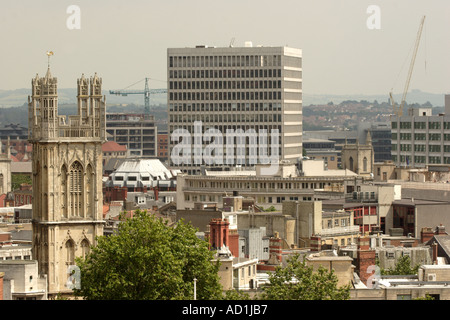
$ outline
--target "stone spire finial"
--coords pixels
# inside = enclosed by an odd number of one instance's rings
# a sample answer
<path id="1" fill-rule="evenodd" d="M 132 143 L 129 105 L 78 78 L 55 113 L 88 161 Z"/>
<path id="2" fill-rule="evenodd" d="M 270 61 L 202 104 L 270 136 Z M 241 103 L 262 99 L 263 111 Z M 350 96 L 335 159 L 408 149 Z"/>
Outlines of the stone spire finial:
<path id="1" fill-rule="evenodd" d="M 368 130 L 366 138 L 366 145 L 372 145 L 372 140 L 370 130 Z"/>

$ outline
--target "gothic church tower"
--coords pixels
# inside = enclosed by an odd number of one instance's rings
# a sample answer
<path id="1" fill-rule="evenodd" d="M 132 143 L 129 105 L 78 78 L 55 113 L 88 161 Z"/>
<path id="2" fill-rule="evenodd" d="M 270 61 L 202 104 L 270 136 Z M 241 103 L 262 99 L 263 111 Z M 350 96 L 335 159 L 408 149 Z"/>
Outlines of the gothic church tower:
<path id="1" fill-rule="evenodd" d="M 78 81 L 78 115 L 64 116 L 58 114 L 57 78 L 52 77 L 49 66 L 45 77 L 41 78 L 37 75 L 32 81 L 32 94 L 29 98 L 29 140 L 32 144 L 33 198 L 33 242 L 32 246 L 33 258 L 38 260 L 39 273 L 48 277 L 48 293 L 50 297 L 60 293 L 72 293 L 71 287 L 67 285 L 71 268 L 75 263 L 75 257 L 87 255 L 91 246 L 96 245 L 95 237 L 103 235 L 102 157 L 101 146 L 106 139 L 105 122 L 105 99 L 101 94 L 102 80 L 96 74 L 88 80 L 83 75 Z"/>

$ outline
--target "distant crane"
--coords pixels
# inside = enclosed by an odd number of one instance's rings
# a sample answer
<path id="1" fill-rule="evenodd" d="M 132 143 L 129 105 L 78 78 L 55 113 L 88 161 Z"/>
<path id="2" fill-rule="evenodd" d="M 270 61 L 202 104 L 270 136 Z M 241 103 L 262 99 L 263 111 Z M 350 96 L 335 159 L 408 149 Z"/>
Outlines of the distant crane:
<path id="1" fill-rule="evenodd" d="M 425 16 L 423 16 L 417 34 L 415 45 L 411 62 L 404 89 L 402 99 L 400 105 L 397 106 L 394 101 L 392 93 L 392 88 L 390 94 L 390 98 L 394 113 L 395 114 L 399 117 L 402 116 L 403 110 L 404 105 L 411 78 L 417 52 L 420 41 L 421 36 L 423 27 L 425 20 Z"/>
<path id="2" fill-rule="evenodd" d="M 149 89 L 148 82 L 149 78 L 145 78 L 127 87 L 128 88 L 144 80 L 145 80 L 145 86 L 144 90 L 124 90 L 127 88 L 120 90 L 110 90 L 109 93 L 112 94 L 126 96 L 129 94 L 144 94 L 144 101 L 145 99 L 144 108 L 144 113 L 147 115 L 151 114 L 150 113 L 150 95 L 153 94 L 163 93 L 167 93 L 167 89 Z"/>

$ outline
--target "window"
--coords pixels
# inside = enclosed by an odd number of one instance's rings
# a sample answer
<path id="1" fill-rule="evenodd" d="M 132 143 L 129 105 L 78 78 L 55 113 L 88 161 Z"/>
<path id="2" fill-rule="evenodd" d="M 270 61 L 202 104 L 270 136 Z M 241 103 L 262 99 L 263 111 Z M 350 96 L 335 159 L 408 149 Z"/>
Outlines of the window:
<path id="1" fill-rule="evenodd" d="M 69 195 L 70 193 L 69 202 L 70 212 L 72 216 L 80 216 L 82 203 L 83 199 L 82 200 L 83 180 L 82 167 L 80 162 L 76 161 L 70 166 L 69 177 Z"/>
<path id="2" fill-rule="evenodd" d="M 73 241 L 69 239 L 66 243 L 65 245 L 66 253 L 66 265 L 73 265 L 74 263 L 74 245 Z"/>
<path id="3" fill-rule="evenodd" d="M 414 122 L 414 128 L 417 129 L 426 129 L 426 123 L 424 122 Z"/>
<path id="4" fill-rule="evenodd" d="M 428 158 L 429 160 L 428 162 L 432 164 L 440 164 L 441 162 L 441 157 L 437 156 L 431 156 Z"/>
<path id="5" fill-rule="evenodd" d="M 400 122 L 400 129 L 411 129 L 411 122 Z"/>
<path id="6" fill-rule="evenodd" d="M 429 140 L 433 141 L 437 141 L 441 140 L 441 134 L 439 134 L 431 133 L 433 134 L 429 134 Z"/>
<path id="7" fill-rule="evenodd" d="M 429 129 L 440 129 L 441 127 L 440 122 L 429 122 Z"/>
<path id="8" fill-rule="evenodd" d="M 81 245 L 82 257 L 85 258 L 89 253 L 90 252 L 90 248 L 89 243 L 87 239 L 83 239 L 81 243 Z"/>
<path id="9" fill-rule="evenodd" d="M 441 146 L 439 145 L 429 145 L 429 152 L 440 152 L 441 150 Z"/>

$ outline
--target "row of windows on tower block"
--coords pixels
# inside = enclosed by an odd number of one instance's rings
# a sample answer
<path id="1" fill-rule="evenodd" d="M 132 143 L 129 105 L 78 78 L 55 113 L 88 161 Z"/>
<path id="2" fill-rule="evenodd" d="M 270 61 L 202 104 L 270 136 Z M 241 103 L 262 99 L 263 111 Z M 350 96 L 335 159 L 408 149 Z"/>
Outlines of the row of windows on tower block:
<path id="1" fill-rule="evenodd" d="M 271 142 L 271 138 L 270 136 L 272 132 L 277 132 L 274 130 L 278 130 L 278 133 L 282 134 L 282 127 L 278 125 L 257 125 L 259 126 L 251 125 L 240 126 L 232 125 L 213 125 L 215 126 L 206 127 L 206 126 L 202 129 L 206 130 L 214 128 L 220 131 L 215 133 L 226 135 L 228 130 L 231 134 L 241 129 L 250 135 L 256 132 L 256 134 L 260 133 L 267 136 Z M 195 132 L 195 129 L 191 122 L 188 126 L 184 124 L 179 126 L 169 125 L 169 133 L 172 134 L 175 129 L 182 129 L 187 131 L 192 134 Z M 175 140 L 171 140 L 172 143 Z M 281 137 L 278 138 L 281 139 Z"/>
<path id="2" fill-rule="evenodd" d="M 169 79 L 204 79 L 245 78 L 281 78 L 281 69 L 266 69 L 218 69 L 214 70 L 210 69 L 202 70 L 169 70 Z M 301 71 L 297 71 L 298 74 L 301 75 Z"/>
<path id="3" fill-rule="evenodd" d="M 213 80 L 209 81 L 169 81 L 169 89 L 174 90 L 201 90 L 212 89 L 216 90 L 253 89 L 262 89 L 281 88 L 281 80 L 250 80 L 234 81 Z M 295 82 L 292 89 L 301 89 L 301 82 Z"/>
<path id="4" fill-rule="evenodd" d="M 412 162 L 413 159 L 415 164 L 450 164 L 450 157 L 432 156 L 426 156 L 418 155 L 410 156 L 402 155 L 398 156 L 396 155 L 392 155 L 392 161 L 395 162 L 400 161 L 401 163 L 405 163 Z"/>
<path id="5" fill-rule="evenodd" d="M 282 118 L 281 113 L 275 114 L 265 113 L 267 114 L 259 114 L 249 113 L 244 115 L 230 114 L 210 114 L 212 115 L 204 114 L 180 114 L 170 115 L 169 118 L 170 123 L 190 123 L 194 121 L 208 122 L 225 123 L 227 122 L 232 123 L 237 123 L 246 122 L 250 123 L 259 122 L 281 122 Z"/>
<path id="6" fill-rule="evenodd" d="M 235 100 L 282 100 L 282 95 L 281 91 L 244 91 L 228 92 L 230 91 L 222 92 L 223 91 L 217 92 L 212 91 L 208 92 L 201 92 L 195 91 L 189 92 L 169 92 L 169 101 L 184 101 L 188 100 L 195 101 L 216 100 L 214 101 L 222 100 L 220 101 Z M 301 99 L 298 93 L 290 92 L 285 92 L 285 99 L 290 100 L 297 100 Z"/>
<path id="7" fill-rule="evenodd" d="M 212 56 L 204 55 L 199 55 L 195 56 L 169 56 L 169 67 L 184 68 L 221 67 L 250 67 L 277 66 L 281 66 L 281 55 L 223 55 L 225 56 L 217 55 Z"/>
<path id="8" fill-rule="evenodd" d="M 428 144 L 430 145 L 422 144 L 413 144 L 415 145 L 409 144 L 400 144 L 400 146 L 399 150 L 402 151 L 410 151 L 414 150 L 416 152 L 426 152 L 428 149 L 428 152 L 442 152 L 440 151 L 446 152 L 450 152 L 450 145 L 445 145 L 441 147 L 441 145 L 434 145 Z M 398 150 L 397 145 L 398 144 L 393 144 L 392 147 L 392 151 L 396 151 Z"/>
<path id="9" fill-rule="evenodd" d="M 424 141 L 428 139 L 430 141 L 450 141 L 450 134 L 448 133 L 440 134 L 442 133 L 413 133 L 415 134 L 409 133 L 392 133 L 392 135 L 391 139 L 394 140 L 411 140 L 414 136 L 414 140 L 419 141 Z"/>
<path id="10" fill-rule="evenodd" d="M 444 129 L 450 129 L 450 122 L 442 122 L 442 126 L 440 122 L 435 121 L 431 122 L 424 122 L 422 121 L 420 122 L 400 122 L 398 126 L 396 122 L 392 122 L 391 127 L 392 125 L 392 129 L 397 129 L 398 127 L 401 129 L 411 129 L 413 125 L 414 129 L 426 129 L 427 127 L 427 123 L 428 123 L 428 129 L 430 129 L 434 130 L 443 128 Z"/>
<path id="11" fill-rule="evenodd" d="M 226 112 L 245 111 L 252 112 L 256 111 L 260 112 L 265 111 L 281 111 L 282 107 L 282 104 L 278 102 L 269 102 L 265 103 L 259 102 L 245 103 L 241 103 L 236 103 L 169 103 L 169 112 L 177 111 L 188 112 L 205 112 L 211 111 Z"/>

